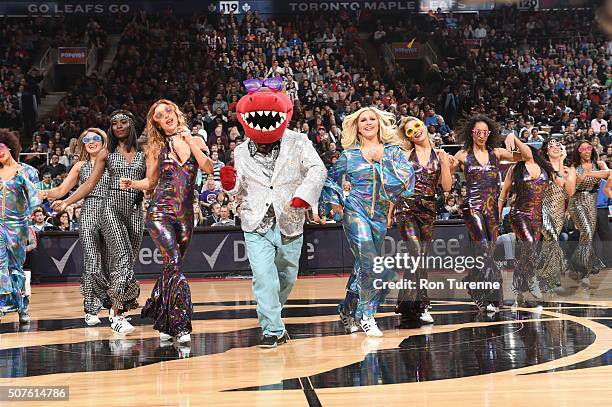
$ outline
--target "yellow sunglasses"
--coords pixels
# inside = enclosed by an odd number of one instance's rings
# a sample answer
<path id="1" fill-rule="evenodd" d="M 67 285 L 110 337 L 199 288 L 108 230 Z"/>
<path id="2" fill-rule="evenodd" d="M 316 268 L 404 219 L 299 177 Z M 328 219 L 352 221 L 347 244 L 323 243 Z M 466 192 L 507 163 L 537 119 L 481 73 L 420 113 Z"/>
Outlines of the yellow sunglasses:
<path id="1" fill-rule="evenodd" d="M 419 120 L 413 120 L 413 124 L 405 129 L 405 133 L 406 137 L 410 139 L 414 137 L 417 132 L 421 131 L 424 127 L 425 126 L 423 122 Z"/>

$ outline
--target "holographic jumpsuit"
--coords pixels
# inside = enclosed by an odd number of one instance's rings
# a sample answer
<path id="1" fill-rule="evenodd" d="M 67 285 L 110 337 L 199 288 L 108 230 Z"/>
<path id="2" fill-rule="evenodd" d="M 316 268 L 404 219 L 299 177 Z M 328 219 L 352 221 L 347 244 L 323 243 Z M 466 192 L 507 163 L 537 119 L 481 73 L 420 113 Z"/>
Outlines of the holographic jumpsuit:
<path id="1" fill-rule="evenodd" d="M 597 221 L 597 193 L 600 182 L 599 178 L 590 177 L 586 177 L 576 184 L 576 191 L 570 200 L 569 207 L 570 214 L 575 225 L 578 229 L 580 233 L 578 246 L 574 252 L 571 261 L 571 266 L 574 272 L 580 275 L 581 278 L 587 277 L 591 274 L 595 274 L 605 267 L 601 260 L 595 254 L 592 243 Z M 577 176 L 581 176 L 585 172 L 582 165 L 575 169 Z"/>
<path id="2" fill-rule="evenodd" d="M 430 253 L 433 238 L 433 230 L 436 208 L 435 192 L 441 175 L 441 167 L 434 150 L 432 148 L 429 160 L 425 167 L 421 166 L 414 148 L 409 157 L 417 171 L 414 191 L 414 195 L 399 200 L 396 205 L 395 214 L 401 237 L 407 242 L 408 253 L 411 257 L 426 256 Z M 430 302 L 426 288 L 417 288 L 415 289 L 403 289 L 399 291 L 396 312 L 405 315 L 416 317 L 421 315 Z M 406 270 L 404 274 L 403 279 L 419 282 L 422 279 L 427 279 L 427 269 L 419 268 L 415 270 Z"/>
<path id="3" fill-rule="evenodd" d="M 533 179 L 525 167 L 524 161 L 516 164 L 521 167 L 522 179 L 514 180 L 516 187 L 516 197 L 508 216 L 517 241 L 516 265 L 513 275 L 513 290 L 518 293 L 529 291 L 531 280 L 535 274 L 536 254 L 536 246 L 541 237 L 542 223 L 542 204 L 544 195 L 549 185 L 549 177 L 546 171 L 540 167 L 540 174 L 537 178 Z"/>
<path id="4" fill-rule="evenodd" d="M 371 163 L 364 158 L 360 149 L 356 147 L 344 150 L 335 165 L 329 170 L 327 179 L 322 192 L 321 199 L 324 203 L 344 205 L 343 228 L 355 259 L 353 272 L 347 284 L 346 298 L 339 305 L 339 309 L 359 320 L 364 316 L 371 317 L 375 315 L 378 305 L 383 302 L 388 290 L 374 288 L 375 280 L 391 281 L 391 270 L 374 271 L 375 258 L 381 256 L 382 247 L 386 234 L 386 219 L 389 202 L 413 195 L 415 178 L 413 166 L 399 146 L 385 145 L 383 159 L 379 162 Z M 345 200 L 341 186 L 343 177 L 353 185 L 350 193 Z"/>
<path id="5" fill-rule="evenodd" d="M 499 162 L 493 150 L 489 148 L 487 165 L 482 166 L 475 156 L 473 150 L 468 152 L 465 160 L 464 169 L 468 194 L 462 209 L 465 223 L 470 239 L 475 246 L 475 255 L 483 257 L 484 267 L 473 267 L 463 281 L 468 282 L 499 282 L 501 289 L 469 289 L 468 293 L 477 305 L 482 306 L 490 302 L 496 305 L 503 301 L 501 287 L 502 277 L 494 261 L 493 254 L 498 234 L 499 221 L 498 214 L 499 184 Z"/>
<path id="6" fill-rule="evenodd" d="M 22 163 L 22 169 L 12 178 L 6 181 L 0 180 L 0 314 L 14 311 L 27 312 L 29 300 L 25 293 L 25 276 L 23 267 L 26 257 L 29 217 L 32 212 L 41 202 L 37 194 L 36 184 L 39 180 L 37 171 L 33 167 Z"/>
<path id="7" fill-rule="evenodd" d="M 101 215 L 105 200 L 108 194 L 109 182 L 108 172 L 105 170 L 100 180 L 89 195 L 84 199 L 80 217 L 79 235 L 83 252 L 84 270 L 81 279 L 80 291 L 84 298 L 84 312 L 96 316 L 103 306 L 110 307 L 107 291 L 108 287 L 108 266 L 112 260 L 106 243 L 101 232 L 102 226 Z M 93 167 L 88 159 L 82 165 L 79 174 L 79 179 L 81 184 L 85 183 L 91 174 Z"/>
<path id="8" fill-rule="evenodd" d="M 537 263 L 536 274 L 540 287 L 543 292 L 551 292 L 560 282 L 561 275 L 565 273 L 567 265 L 564 253 L 559 244 L 559 238 L 564 224 L 566 207 L 568 196 L 564 188 L 552 182 L 544 192 L 542 208 L 542 233 L 543 239 L 542 246 Z"/>
<path id="9" fill-rule="evenodd" d="M 103 236 L 112 255 L 112 260 L 109 273 L 108 294 L 113 305 L 120 311 L 126 311 L 138 307 L 138 297 L 140 293 L 140 286 L 134 275 L 134 264 L 137 258 L 142 240 L 144 218 L 142 208 L 143 193 L 134 189 L 126 190 L 121 190 L 119 184 L 121 178 L 139 180 L 145 178 L 146 168 L 144 152 L 138 151 L 131 162 L 126 161 L 123 155 L 117 151 L 109 154 L 107 162 L 107 169 L 109 177 L 109 191 L 101 215 Z"/>
<path id="10" fill-rule="evenodd" d="M 169 151 L 174 149 L 171 142 L 160 153 L 160 178 L 147 212 L 147 227 L 152 238 L 163 257 L 163 269 L 142 311 L 142 316 L 154 319 L 154 329 L 172 336 L 180 336 L 192 332 L 191 318 L 193 310 L 190 289 L 186 278 L 182 272 L 182 261 L 192 236 L 194 215 L 193 209 L 195 182 L 198 166 L 193 155 L 182 165 L 169 155 Z"/>

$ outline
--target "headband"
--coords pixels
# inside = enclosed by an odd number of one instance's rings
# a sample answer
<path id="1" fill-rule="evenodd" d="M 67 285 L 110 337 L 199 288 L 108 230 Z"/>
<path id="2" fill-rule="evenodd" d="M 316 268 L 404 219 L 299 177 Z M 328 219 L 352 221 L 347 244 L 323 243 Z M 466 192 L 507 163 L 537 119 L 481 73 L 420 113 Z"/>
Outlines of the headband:
<path id="1" fill-rule="evenodd" d="M 111 117 L 111 122 L 117 120 L 132 120 L 129 116 L 123 113 L 118 113 Z"/>

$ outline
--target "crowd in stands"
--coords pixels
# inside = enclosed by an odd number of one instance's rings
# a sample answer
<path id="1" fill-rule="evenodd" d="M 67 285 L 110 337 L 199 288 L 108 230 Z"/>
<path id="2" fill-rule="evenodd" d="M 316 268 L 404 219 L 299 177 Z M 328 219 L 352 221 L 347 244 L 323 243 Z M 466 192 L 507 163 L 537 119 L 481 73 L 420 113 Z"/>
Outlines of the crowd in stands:
<path id="1" fill-rule="evenodd" d="M 120 107 L 132 111 L 142 122 L 151 103 L 160 98 L 172 99 L 185 111 L 192 134 L 202 137 L 210 148 L 215 170 L 211 178 L 200 177 L 199 203 L 195 204 L 199 225 L 238 225 L 240 204 L 219 191 L 219 168 L 233 163 L 233 149 L 245 138 L 236 117 L 236 103 L 243 94 L 242 80 L 254 77 L 283 76 L 285 89 L 295 104 L 291 128 L 307 134 L 328 167 L 334 164 L 341 151 L 341 123 L 346 115 L 366 105 L 376 105 L 399 116 L 411 115 L 423 119 L 438 147 L 459 144 L 454 129 L 461 118 L 476 111 L 490 115 L 502 125 L 504 135 L 511 132 L 536 145 L 548 137 L 559 137 L 571 152 L 578 139 L 593 140 L 602 160 L 612 162 L 611 134 L 609 130 L 612 43 L 596 29 L 592 11 L 521 13 L 509 8 L 491 13 L 453 15 L 438 13 L 384 17 L 367 13 L 358 16 L 347 13 L 291 16 L 265 19 L 250 11 L 242 16 L 207 14 L 183 18 L 169 14 L 153 15 L 142 13 L 121 22 L 122 33 L 112 68 L 102 76 L 85 77 L 75 82 L 59 105 L 56 114 L 36 130 L 26 151 L 48 153 L 49 157 L 31 155 L 26 161 L 41 169 L 43 187 L 60 182 L 78 158 L 77 138 L 81 130 L 91 127 L 108 128 L 110 112 Z M 364 43 L 371 40 L 381 50 L 383 43 L 421 41 L 428 41 L 438 54 L 438 60 L 421 79 L 399 61 L 392 66 L 376 70 Z M 449 195 L 440 193 L 438 207 L 441 219 L 460 218 L 465 189 L 458 174 Z M 103 26 L 90 19 L 86 27 L 94 41 L 106 42 Z M 326 213 L 328 220 L 339 220 L 337 214 Z M 13 73 L 12 88 L 20 77 Z"/>

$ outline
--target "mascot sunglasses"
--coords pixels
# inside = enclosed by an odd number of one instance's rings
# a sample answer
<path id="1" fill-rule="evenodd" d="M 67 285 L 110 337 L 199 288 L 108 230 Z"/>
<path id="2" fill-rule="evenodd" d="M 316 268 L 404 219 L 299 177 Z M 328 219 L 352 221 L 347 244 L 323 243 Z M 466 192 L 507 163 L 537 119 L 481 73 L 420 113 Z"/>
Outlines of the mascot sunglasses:
<path id="1" fill-rule="evenodd" d="M 279 75 L 278 77 L 270 78 L 264 80 L 254 79 L 250 79 L 243 81 L 243 83 L 248 93 L 252 93 L 256 92 L 262 88 L 262 87 L 266 87 L 271 90 L 276 92 L 281 90 L 283 81 Z"/>

